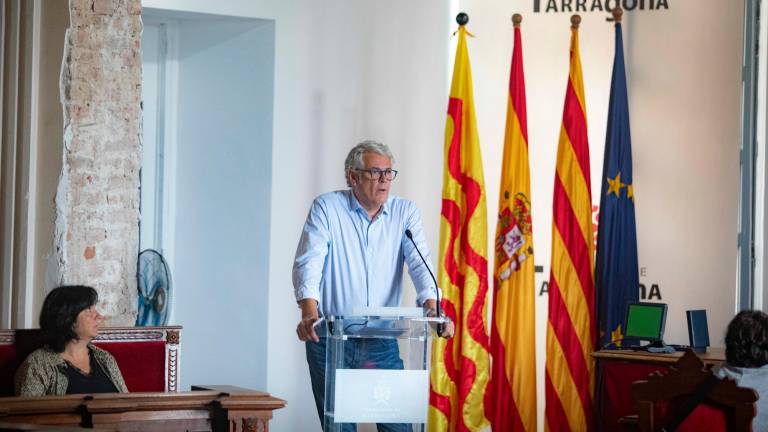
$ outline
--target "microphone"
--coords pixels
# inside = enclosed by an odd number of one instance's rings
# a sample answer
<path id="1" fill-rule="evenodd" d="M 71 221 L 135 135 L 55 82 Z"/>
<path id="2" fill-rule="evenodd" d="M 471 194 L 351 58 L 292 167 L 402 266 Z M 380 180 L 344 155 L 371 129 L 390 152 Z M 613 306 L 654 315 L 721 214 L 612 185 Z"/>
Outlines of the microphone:
<path id="1" fill-rule="evenodd" d="M 413 235 L 410 229 L 406 229 L 405 232 L 406 237 L 411 241 L 418 254 L 429 273 L 432 278 L 435 285 L 436 293 L 436 311 L 437 317 L 442 317 L 441 308 L 440 295 L 438 285 L 435 277 L 425 259 L 421 253 L 413 238 Z M 440 337 L 442 334 L 445 326 L 441 323 L 437 323 L 437 332 Z"/>

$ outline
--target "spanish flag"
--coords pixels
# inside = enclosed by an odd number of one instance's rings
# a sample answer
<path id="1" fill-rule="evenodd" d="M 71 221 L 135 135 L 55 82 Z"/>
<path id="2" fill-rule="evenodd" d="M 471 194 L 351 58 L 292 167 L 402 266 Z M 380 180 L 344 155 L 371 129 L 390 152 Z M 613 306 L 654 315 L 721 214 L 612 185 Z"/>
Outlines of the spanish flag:
<path id="1" fill-rule="evenodd" d="M 491 354 L 493 358 L 492 377 L 490 387 L 493 409 L 492 426 L 495 431 L 537 431 L 535 316 L 534 253 L 532 235 L 530 172 L 529 164 L 525 89 L 520 26 L 521 17 L 516 13 L 513 17 L 514 27 L 514 46 L 512 57 L 508 93 L 508 103 L 499 202 L 499 209 L 495 239 L 493 314 L 491 334 Z"/>
<path id="2" fill-rule="evenodd" d="M 449 101 L 445 134 L 444 168 L 439 253 L 438 281 L 443 293 L 442 305 L 446 315 L 456 324 L 455 336 L 451 339 L 435 338 L 433 342 L 428 425 L 430 431 L 474 431 L 487 428 L 489 421 L 484 402 L 490 371 L 486 320 L 488 281 L 486 200 L 481 157 L 474 110 L 471 73 L 466 43 L 466 31 L 463 25 L 458 30 L 459 36 Z"/>
<path id="3" fill-rule="evenodd" d="M 570 71 L 565 100 L 557 157 L 553 202 L 552 250 L 546 347 L 547 352 L 545 382 L 546 402 L 545 413 L 547 431 L 586 431 L 592 429 L 592 401 L 594 389 L 594 365 L 591 356 L 596 341 L 594 272 L 594 246 L 591 205 L 590 170 L 584 91 L 578 44 L 578 25 L 581 17 L 575 15 L 571 18 L 572 30 L 570 46 Z"/>

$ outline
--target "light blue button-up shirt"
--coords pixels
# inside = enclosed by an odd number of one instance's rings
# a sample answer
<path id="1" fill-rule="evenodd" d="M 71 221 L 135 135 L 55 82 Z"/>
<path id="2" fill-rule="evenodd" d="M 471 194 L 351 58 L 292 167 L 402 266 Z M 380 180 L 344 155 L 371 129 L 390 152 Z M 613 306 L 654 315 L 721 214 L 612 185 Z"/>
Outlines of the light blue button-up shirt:
<path id="1" fill-rule="evenodd" d="M 425 241 L 420 213 L 414 202 L 391 195 L 372 222 L 350 189 L 326 193 L 316 198 L 312 204 L 297 248 L 293 270 L 293 284 L 297 301 L 308 298 L 317 299 L 321 315 L 350 315 L 355 307 L 395 307 L 400 305 L 402 295 L 403 269 L 404 263 L 408 264 L 409 273 L 417 291 L 417 303 L 420 307 L 426 299 L 436 299 L 434 282 L 410 240 L 405 235 L 406 229 L 410 229 L 414 240 L 432 269 L 429 251 Z"/>

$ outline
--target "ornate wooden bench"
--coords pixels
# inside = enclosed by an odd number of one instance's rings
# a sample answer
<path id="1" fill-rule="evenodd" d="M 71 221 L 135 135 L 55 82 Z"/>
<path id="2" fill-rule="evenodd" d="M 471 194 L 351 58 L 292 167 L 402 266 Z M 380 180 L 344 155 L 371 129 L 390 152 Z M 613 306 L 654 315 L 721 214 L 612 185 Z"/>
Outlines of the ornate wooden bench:
<path id="1" fill-rule="evenodd" d="M 130 392 L 178 392 L 179 356 L 181 326 L 165 326 L 163 327 L 115 327 L 102 329 L 94 344 L 110 352 L 115 357 Z M 0 330 L 0 396 L 12 396 L 14 392 L 13 378 L 17 368 L 30 353 L 42 345 L 42 336 L 39 330 Z"/>
<path id="2" fill-rule="evenodd" d="M 16 370 L 29 353 L 41 346 L 42 338 L 39 330 L 0 330 L 0 428 L 19 426 L 23 431 L 49 427 L 43 425 L 60 426 L 68 429 L 81 427 L 105 430 L 146 431 L 194 431 L 267 432 L 273 410 L 283 408 L 287 403 L 266 393 L 232 386 L 194 386 L 192 392 L 178 392 L 180 326 L 160 327 L 126 327 L 102 329 L 94 344 L 112 353 L 120 368 L 130 393 L 33 397 L 1 397 L 14 395 L 13 377 Z"/>

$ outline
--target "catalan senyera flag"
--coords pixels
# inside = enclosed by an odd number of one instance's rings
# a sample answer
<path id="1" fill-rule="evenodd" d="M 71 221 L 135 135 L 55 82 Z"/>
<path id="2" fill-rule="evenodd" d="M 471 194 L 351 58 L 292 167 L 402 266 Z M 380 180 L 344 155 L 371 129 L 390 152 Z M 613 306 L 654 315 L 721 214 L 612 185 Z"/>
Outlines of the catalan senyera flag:
<path id="1" fill-rule="evenodd" d="M 490 388 L 492 405 L 492 426 L 494 431 L 537 431 L 536 357 L 535 336 L 535 296 L 530 181 L 525 88 L 520 27 L 516 22 L 508 92 L 508 103 L 499 202 L 499 211 L 495 239 L 493 318 L 491 325 L 491 353 L 493 360 Z"/>
<path id="2" fill-rule="evenodd" d="M 622 324 L 628 302 L 639 301 L 639 283 L 636 226 L 634 200 L 631 145 L 627 88 L 624 61 L 621 21 L 615 23 L 615 55 L 612 76 L 603 170 L 597 244 L 595 277 L 598 302 L 598 316 L 601 346 L 614 343 L 620 346 L 624 335 Z"/>
<path id="3" fill-rule="evenodd" d="M 481 156 L 475 118 L 470 65 L 466 42 L 466 30 L 462 25 L 458 31 L 458 43 L 449 100 L 445 133 L 444 170 L 439 251 L 438 282 L 443 294 L 441 303 L 446 314 L 455 324 L 455 335 L 452 339 L 435 338 L 433 342 L 428 427 L 430 431 L 475 431 L 487 428 L 489 424 L 485 403 L 486 389 L 490 377 L 489 346 L 486 322 L 488 281 L 486 200 Z"/>
<path id="4" fill-rule="evenodd" d="M 546 343 L 545 409 L 546 431 L 587 431 L 592 429 L 592 403 L 594 391 L 594 364 L 591 358 L 596 339 L 594 279 L 594 244 L 591 205 L 590 168 L 584 90 L 578 43 L 578 16 L 573 16 L 570 48 L 570 69 L 558 148 L 553 201 L 553 220 L 547 332 Z"/>

